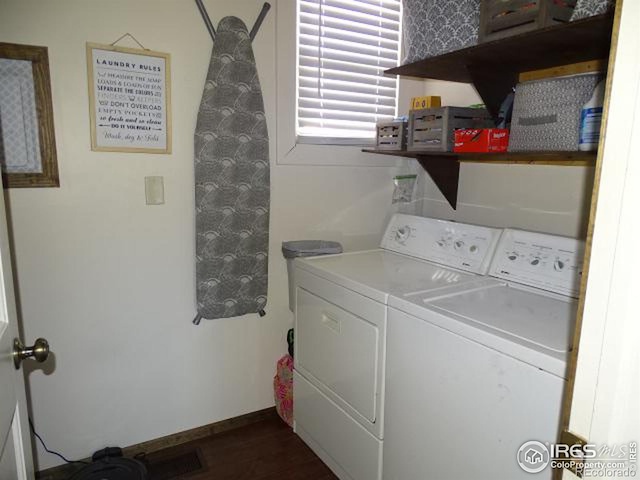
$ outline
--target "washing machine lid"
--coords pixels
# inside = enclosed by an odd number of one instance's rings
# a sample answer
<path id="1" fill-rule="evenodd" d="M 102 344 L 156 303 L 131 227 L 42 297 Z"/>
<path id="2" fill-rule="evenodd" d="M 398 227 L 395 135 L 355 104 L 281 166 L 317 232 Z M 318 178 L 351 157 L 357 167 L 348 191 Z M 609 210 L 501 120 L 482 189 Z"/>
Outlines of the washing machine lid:
<path id="1" fill-rule="evenodd" d="M 463 293 L 458 295 L 432 300 L 426 300 L 425 304 L 481 325 L 500 333 L 526 343 L 539 350 L 558 353 L 570 352 L 572 345 L 572 335 L 578 303 L 571 300 L 531 292 L 507 285 L 502 285 Z"/>
<path id="2" fill-rule="evenodd" d="M 400 310 L 478 343 L 513 357 L 547 372 L 565 378 L 568 357 L 571 349 L 577 302 L 571 298 L 545 293 L 541 294 L 504 284 L 487 283 L 475 289 L 427 299 L 422 295 L 408 296 L 403 298 L 393 297 L 389 300 L 390 307 Z"/>
<path id="3" fill-rule="evenodd" d="M 387 303 L 389 295 L 403 296 L 416 292 L 447 292 L 452 288 L 484 281 L 485 277 L 448 268 L 412 257 L 380 249 L 308 258 L 300 258 L 295 260 L 296 267 L 310 272 L 382 303 Z"/>

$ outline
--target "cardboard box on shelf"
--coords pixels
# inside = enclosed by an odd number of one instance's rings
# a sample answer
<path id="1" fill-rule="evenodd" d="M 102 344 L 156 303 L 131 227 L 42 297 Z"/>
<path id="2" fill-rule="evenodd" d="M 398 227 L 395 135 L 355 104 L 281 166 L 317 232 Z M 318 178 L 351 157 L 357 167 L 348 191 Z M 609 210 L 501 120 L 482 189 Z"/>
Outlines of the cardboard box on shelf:
<path id="1" fill-rule="evenodd" d="M 441 107 L 441 96 L 423 96 L 421 97 L 413 97 L 411 101 L 411 105 L 410 110 L 423 109 L 432 108 L 436 108 Z"/>
<path id="2" fill-rule="evenodd" d="M 454 152 L 465 153 L 493 153 L 506 152 L 508 147 L 509 137 L 509 129 L 485 128 L 487 129 L 461 129 L 455 131 Z"/>

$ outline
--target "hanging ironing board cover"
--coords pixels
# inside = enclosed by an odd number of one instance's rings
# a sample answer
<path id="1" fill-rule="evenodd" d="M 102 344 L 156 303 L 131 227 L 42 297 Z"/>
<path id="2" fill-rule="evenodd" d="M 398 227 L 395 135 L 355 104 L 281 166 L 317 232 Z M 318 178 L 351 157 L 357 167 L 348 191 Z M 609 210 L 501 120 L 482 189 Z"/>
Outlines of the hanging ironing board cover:
<path id="1" fill-rule="evenodd" d="M 237 17 L 225 17 L 219 23 L 197 121 L 195 137 L 196 262 L 197 314 L 194 323 L 199 323 L 200 318 L 210 319 L 231 317 L 263 311 L 267 300 L 268 249 L 270 184 L 267 129 L 262 94 L 249 35 L 245 24 Z"/>

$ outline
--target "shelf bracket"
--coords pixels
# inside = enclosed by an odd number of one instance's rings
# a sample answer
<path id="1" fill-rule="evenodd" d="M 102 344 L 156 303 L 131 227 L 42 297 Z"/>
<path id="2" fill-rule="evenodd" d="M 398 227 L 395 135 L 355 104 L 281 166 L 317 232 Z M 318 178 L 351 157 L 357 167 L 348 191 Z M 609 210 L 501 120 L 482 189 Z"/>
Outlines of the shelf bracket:
<path id="1" fill-rule="evenodd" d="M 456 210 L 457 206 L 457 199 L 460 165 L 457 157 L 432 155 L 426 156 L 420 155 L 416 155 L 416 159 L 429 175 L 440 191 L 453 209 Z"/>
<path id="2" fill-rule="evenodd" d="M 501 104 L 517 83 L 517 73 L 503 69 L 486 67 L 488 66 L 479 67 L 472 65 L 468 65 L 467 69 L 473 81 L 473 84 L 481 98 L 487 109 L 495 120 L 498 116 Z"/>

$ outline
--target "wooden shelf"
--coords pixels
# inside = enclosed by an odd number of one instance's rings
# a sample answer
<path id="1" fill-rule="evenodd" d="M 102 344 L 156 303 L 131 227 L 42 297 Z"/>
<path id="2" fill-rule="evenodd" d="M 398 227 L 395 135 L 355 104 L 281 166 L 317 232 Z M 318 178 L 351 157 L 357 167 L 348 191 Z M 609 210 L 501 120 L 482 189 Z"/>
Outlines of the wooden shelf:
<path id="1" fill-rule="evenodd" d="M 385 71 L 386 74 L 468 83 L 473 83 L 488 109 L 496 117 L 498 113 L 499 106 L 511 89 L 516 84 L 519 73 L 592 60 L 608 58 L 613 21 L 613 14 L 604 14 L 577 21 L 545 28 L 485 43 L 437 56 L 424 59 Z"/>
<path id="2" fill-rule="evenodd" d="M 370 153 L 403 157 L 408 158 L 431 157 L 437 157 L 443 160 L 447 160 L 463 162 L 507 164 L 546 165 L 571 166 L 594 166 L 597 155 L 596 152 L 565 151 L 543 152 L 518 152 L 496 153 L 467 153 L 445 152 L 423 151 L 397 151 L 370 149 L 361 150 L 366 153 Z"/>
<path id="3" fill-rule="evenodd" d="M 596 152 L 568 152 L 564 151 L 554 152 L 472 153 L 441 152 L 425 151 L 397 151 L 370 149 L 363 149 L 362 152 L 410 158 L 415 158 L 430 176 L 436 185 L 455 211 L 457 204 L 457 198 L 460 164 L 462 162 L 469 162 L 489 164 L 551 165 L 562 166 L 594 166 L 597 156 Z"/>
<path id="4" fill-rule="evenodd" d="M 388 74 L 470 83 L 475 80 L 467 67 L 471 66 L 496 68 L 501 71 L 506 70 L 528 71 L 608 57 L 613 18 L 612 14 L 604 14 L 565 24 L 557 25 L 481 44 L 422 60 L 384 71 Z"/>
<path id="5" fill-rule="evenodd" d="M 577 21 L 536 30 L 500 39 L 414 62 L 385 71 L 386 74 L 467 83 L 472 82 L 490 113 L 497 118 L 502 101 L 517 83 L 519 74 L 528 71 L 545 69 L 594 60 L 608 59 L 613 25 L 613 14 L 604 14 Z M 447 152 L 418 152 L 365 149 L 364 152 L 387 155 L 415 158 L 429 174 L 452 207 L 456 209 L 460 162 L 477 162 L 489 164 L 522 164 L 586 166 L 595 164 L 596 154 L 591 152 L 534 152 L 487 154 L 463 154 Z"/>

